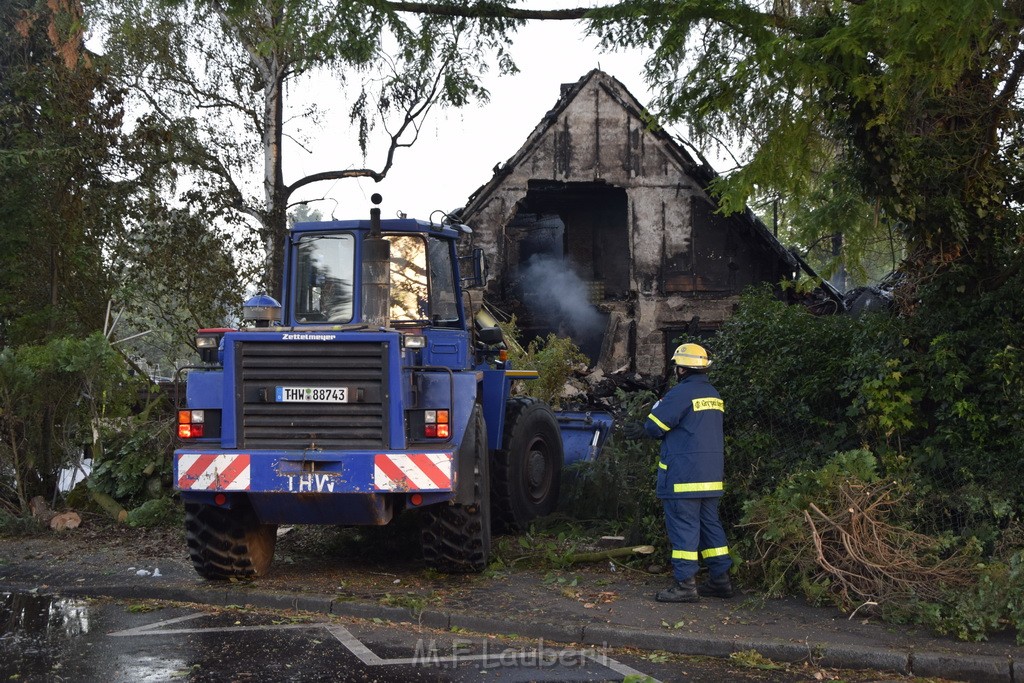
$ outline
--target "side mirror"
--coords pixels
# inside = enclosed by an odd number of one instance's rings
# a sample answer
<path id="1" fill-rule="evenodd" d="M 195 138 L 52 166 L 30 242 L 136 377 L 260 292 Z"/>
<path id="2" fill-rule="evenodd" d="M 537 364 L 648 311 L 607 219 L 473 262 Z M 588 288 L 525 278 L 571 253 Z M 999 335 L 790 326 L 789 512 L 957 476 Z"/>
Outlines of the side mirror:
<path id="1" fill-rule="evenodd" d="M 487 277 L 487 265 L 483 250 L 478 247 L 472 249 L 471 255 L 459 258 L 459 268 L 463 287 L 481 287 L 485 284 Z"/>

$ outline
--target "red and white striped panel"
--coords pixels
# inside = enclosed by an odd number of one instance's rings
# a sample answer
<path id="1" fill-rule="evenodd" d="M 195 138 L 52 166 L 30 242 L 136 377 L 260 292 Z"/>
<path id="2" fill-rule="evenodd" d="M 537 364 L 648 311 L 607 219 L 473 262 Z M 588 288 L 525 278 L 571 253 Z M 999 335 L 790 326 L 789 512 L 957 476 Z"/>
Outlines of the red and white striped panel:
<path id="1" fill-rule="evenodd" d="M 243 491 L 250 489 L 250 454 L 180 454 L 178 461 L 178 488 L 184 490 Z"/>
<path id="2" fill-rule="evenodd" d="M 428 454 L 376 454 L 374 461 L 374 486 L 376 490 L 393 491 L 441 490 L 451 489 L 452 484 L 452 453 L 430 453 Z"/>

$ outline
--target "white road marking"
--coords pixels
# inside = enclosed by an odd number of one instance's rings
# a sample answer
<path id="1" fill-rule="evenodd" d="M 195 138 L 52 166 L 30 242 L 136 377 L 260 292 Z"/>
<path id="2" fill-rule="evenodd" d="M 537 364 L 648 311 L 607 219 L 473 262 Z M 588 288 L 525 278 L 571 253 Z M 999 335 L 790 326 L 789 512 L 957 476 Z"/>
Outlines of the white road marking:
<path id="1" fill-rule="evenodd" d="M 220 632 L 239 632 L 265 630 L 325 629 L 366 666 L 381 666 L 390 665 L 423 666 L 451 663 L 500 661 L 504 665 L 510 660 L 525 664 L 535 664 L 539 654 L 535 651 L 508 651 L 479 654 L 468 654 L 454 653 L 443 657 L 438 655 L 383 659 L 374 653 L 344 626 L 325 623 L 301 623 L 219 627 L 169 628 L 164 627 L 211 615 L 207 613 L 195 613 L 107 634 L 114 637 L 150 636 Z M 556 661 L 588 659 L 621 675 L 645 677 L 647 675 L 594 650 L 574 650 L 568 649 L 543 651 L 543 640 L 540 647 L 545 657 L 553 656 Z M 649 683 L 661 683 L 647 676 Z"/>

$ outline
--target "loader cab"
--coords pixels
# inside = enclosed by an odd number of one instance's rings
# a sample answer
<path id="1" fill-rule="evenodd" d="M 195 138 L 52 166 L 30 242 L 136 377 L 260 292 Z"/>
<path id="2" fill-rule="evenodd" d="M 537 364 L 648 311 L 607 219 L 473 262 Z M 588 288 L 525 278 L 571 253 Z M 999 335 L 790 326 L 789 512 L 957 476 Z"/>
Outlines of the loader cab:
<path id="1" fill-rule="evenodd" d="M 442 366 L 455 370 L 469 368 L 471 361 L 466 317 L 463 305 L 456 245 L 460 232 L 453 227 L 409 219 L 380 220 L 378 234 L 372 221 L 338 221 L 296 224 L 291 230 L 286 248 L 286 265 L 283 319 L 286 326 L 299 331 L 390 328 L 400 332 L 402 347 L 410 350 L 404 357 L 409 365 Z M 389 287 L 381 291 L 368 275 L 366 260 L 376 258 L 373 239 L 388 241 L 387 258 L 378 265 L 385 270 Z M 374 290 L 387 292 L 386 324 L 375 323 L 368 298 Z"/>
<path id="2" fill-rule="evenodd" d="M 358 324 L 363 322 L 362 273 L 363 241 L 370 228 L 369 221 L 337 221 L 298 224 L 291 231 L 288 245 L 284 318 L 296 328 Z M 382 237 L 390 243 L 390 294 L 388 306 L 389 326 L 396 328 L 425 327 L 467 329 L 462 305 L 455 245 L 458 233 L 449 227 L 432 225 L 421 221 L 402 219 L 382 221 Z"/>

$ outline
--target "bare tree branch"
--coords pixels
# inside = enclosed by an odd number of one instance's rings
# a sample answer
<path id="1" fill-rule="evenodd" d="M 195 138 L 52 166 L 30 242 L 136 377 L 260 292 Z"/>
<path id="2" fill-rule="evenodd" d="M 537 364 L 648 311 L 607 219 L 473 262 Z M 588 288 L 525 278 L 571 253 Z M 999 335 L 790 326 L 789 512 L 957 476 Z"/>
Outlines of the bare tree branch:
<path id="1" fill-rule="evenodd" d="M 288 198 L 298 189 L 310 184 L 327 180 L 363 177 L 372 179 L 376 182 L 382 181 L 393 165 L 396 151 L 404 147 L 411 147 L 419 137 L 419 124 L 435 104 L 445 72 L 451 62 L 445 61 L 438 69 L 428 91 L 420 97 L 412 100 L 408 103 L 402 122 L 394 134 L 384 126 L 390 137 L 390 142 L 383 167 L 378 171 L 367 168 L 329 171 L 306 176 L 289 185 L 285 190 L 284 197 Z M 402 140 L 411 125 L 414 131 L 411 140 Z"/>

